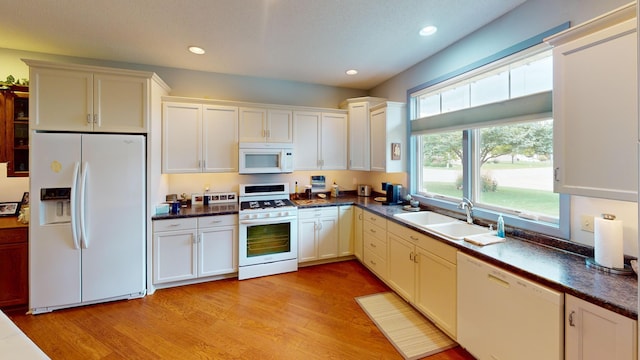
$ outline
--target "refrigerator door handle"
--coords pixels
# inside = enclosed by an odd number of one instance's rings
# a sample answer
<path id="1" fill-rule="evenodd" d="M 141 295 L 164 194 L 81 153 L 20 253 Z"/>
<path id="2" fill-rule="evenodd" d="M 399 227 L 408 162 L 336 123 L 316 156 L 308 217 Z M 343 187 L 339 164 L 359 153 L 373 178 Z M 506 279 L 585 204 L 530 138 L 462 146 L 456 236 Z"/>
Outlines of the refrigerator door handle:
<path id="1" fill-rule="evenodd" d="M 81 239 L 83 248 L 88 248 L 89 244 L 86 229 L 86 223 L 85 216 L 86 212 L 85 207 L 86 193 L 86 186 L 87 176 L 89 168 L 88 162 L 85 162 L 82 167 L 82 171 L 80 187 L 80 204 L 79 215 L 80 223 Z"/>
<path id="2" fill-rule="evenodd" d="M 80 163 L 76 161 L 73 174 L 72 187 L 70 197 L 71 223 L 72 233 L 73 237 L 74 245 L 76 249 L 80 249 L 80 244 L 78 230 L 77 205 L 76 201 L 77 201 L 78 180 L 78 176 L 80 169 Z"/>

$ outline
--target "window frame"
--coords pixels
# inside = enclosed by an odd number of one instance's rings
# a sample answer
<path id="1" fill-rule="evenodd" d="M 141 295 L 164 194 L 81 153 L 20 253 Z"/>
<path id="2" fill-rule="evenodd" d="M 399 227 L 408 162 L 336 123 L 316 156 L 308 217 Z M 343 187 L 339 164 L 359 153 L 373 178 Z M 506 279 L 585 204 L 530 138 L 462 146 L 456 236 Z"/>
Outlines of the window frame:
<path id="1" fill-rule="evenodd" d="M 442 77 L 423 84 L 407 91 L 407 101 L 408 105 L 407 119 L 409 126 L 418 113 L 418 97 L 437 90 L 454 87 L 458 84 L 462 84 L 470 78 L 484 73 L 488 73 L 508 64 L 517 62 L 541 52 L 542 40 L 549 35 L 564 30 L 569 24 L 565 23 L 548 31 L 462 69 L 453 72 Z M 474 217 L 481 218 L 488 222 L 497 221 L 498 216 L 502 214 L 506 224 L 512 227 L 565 239 L 570 239 L 570 196 L 566 194 L 559 194 L 559 210 L 558 223 L 554 224 L 529 218 L 524 215 L 517 215 L 498 208 L 474 206 Z M 409 156 L 407 160 L 408 164 L 408 185 L 411 195 L 425 204 L 463 215 L 464 211 L 458 208 L 458 202 L 444 196 L 423 194 L 417 192 L 418 185 L 422 180 L 422 170 L 420 165 L 422 144 L 419 135 L 411 134 L 411 126 L 408 127 Z M 470 126 L 458 130 L 463 132 L 463 148 L 464 158 L 462 162 L 463 174 L 463 197 L 472 198 L 471 187 L 473 177 L 479 173 L 479 166 L 474 160 L 477 154 L 479 144 L 475 141 L 472 133 L 477 126 Z"/>

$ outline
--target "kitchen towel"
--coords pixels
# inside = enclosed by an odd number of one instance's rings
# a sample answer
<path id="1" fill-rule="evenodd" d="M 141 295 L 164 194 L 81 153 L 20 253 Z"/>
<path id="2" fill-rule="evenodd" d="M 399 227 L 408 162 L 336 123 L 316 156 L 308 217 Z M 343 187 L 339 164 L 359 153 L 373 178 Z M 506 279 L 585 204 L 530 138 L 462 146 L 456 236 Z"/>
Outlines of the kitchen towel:
<path id="1" fill-rule="evenodd" d="M 623 241 L 623 226 L 622 221 L 613 219 L 599 218 L 594 218 L 594 246 L 595 262 L 599 265 L 606 267 L 620 269 L 624 268 Z"/>

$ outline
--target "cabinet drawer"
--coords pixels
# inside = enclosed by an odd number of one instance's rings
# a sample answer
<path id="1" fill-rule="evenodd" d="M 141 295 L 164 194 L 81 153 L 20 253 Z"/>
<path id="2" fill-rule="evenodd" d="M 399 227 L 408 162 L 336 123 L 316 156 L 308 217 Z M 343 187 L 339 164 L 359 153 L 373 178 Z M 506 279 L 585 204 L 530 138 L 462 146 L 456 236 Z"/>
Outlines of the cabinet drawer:
<path id="1" fill-rule="evenodd" d="M 453 264 L 457 264 L 457 250 L 453 247 L 446 244 L 441 241 L 437 240 L 423 234 L 418 244 L 421 248 L 442 258 Z"/>
<path id="2" fill-rule="evenodd" d="M 381 227 L 386 231 L 387 223 L 386 219 L 383 217 L 364 210 L 363 215 L 365 222 L 369 222 L 370 223 L 375 224 Z"/>
<path id="3" fill-rule="evenodd" d="M 0 230 L 0 244 L 4 244 L 21 243 L 27 242 L 28 236 L 28 227 L 22 227 L 20 228 L 9 228 Z"/>
<path id="4" fill-rule="evenodd" d="M 377 274 L 383 278 L 386 278 L 387 263 L 386 260 L 367 248 L 364 248 L 364 264 L 373 271 Z"/>
<path id="5" fill-rule="evenodd" d="M 338 216 L 338 207 L 333 206 L 331 207 L 327 207 L 307 209 L 303 209 L 298 211 L 298 219 L 308 219 L 321 217 L 328 216 Z"/>
<path id="6" fill-rule="evenodd" d="M 209 216 L 201 217 L 197 218 L 197 224 L 198 228 L 204 228 L 208 227 L 237 225 L 238 219 L 238 215 L 220 215 L 218 216 Z"/>
<path id="7" fill-rule="evenodd" d="M 387 242 L 383 241 L 376 237 L 365 233 L 364 240 L 364 249 L 368 250 L 376 254 L 376 255 L 385 259 L 387 258 L 386 243 Z"/>
<path id="8" fill-rule="evenodd" d="M 378 239 L 384 243 L 386 244 L 386 229 L 370 222 L 366 221 L 364 221 L 363 226 L 363 232 L 365 236 L 372 236 Z"/>
<path id="9" fill-rule="evenodd" d="M 178 219 L 160 220 L 155 220 L 153 224 L 153 232 L 168 231 L 188 229 L 193 229 L 197 228 L 198 222 L 197 218 L 182 218 Z"/>

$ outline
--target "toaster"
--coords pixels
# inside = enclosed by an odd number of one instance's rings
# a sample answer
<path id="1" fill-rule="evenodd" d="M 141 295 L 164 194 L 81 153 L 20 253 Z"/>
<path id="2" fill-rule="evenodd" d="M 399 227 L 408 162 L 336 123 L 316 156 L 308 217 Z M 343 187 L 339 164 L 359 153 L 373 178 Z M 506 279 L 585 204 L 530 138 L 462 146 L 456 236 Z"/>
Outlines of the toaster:
<path id="1" fill-rule="evenodd" d="M 358 196 L 371 196 L 371 186 L 369 185 L 359 184 L 357 188 L 358 188 Z"/>

